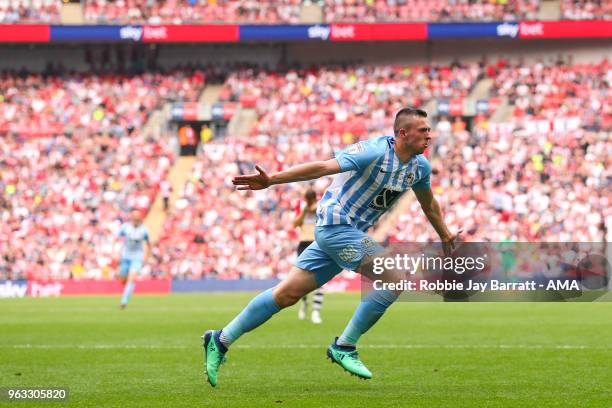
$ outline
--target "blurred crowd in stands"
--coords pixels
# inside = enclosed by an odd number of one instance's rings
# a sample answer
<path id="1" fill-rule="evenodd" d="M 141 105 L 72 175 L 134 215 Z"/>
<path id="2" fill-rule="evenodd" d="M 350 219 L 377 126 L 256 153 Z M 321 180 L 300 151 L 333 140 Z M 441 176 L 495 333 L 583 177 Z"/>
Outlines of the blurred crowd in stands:
<path id="1" fill-rule="evenodd" d="M 603 19 L 608 20 L 612 19 L 612 3 L 608 0 L 561 0 L 561 6 L 562 18 L 572 20 L 586 20 Z"/>
<path id="2" fill-rule="evenodd" d="M 220 93 L 220 101 L 238 101 L 254 108 L 258 116 L 251 133 L 214 138 L 198 148 L 198 160 L 170 209 L 146 273 L 184 278 L 265 278 L 289 271 L 298 237 L 291 225 L 305 188 L 313 187 L 320 197 L 330 180 L 279 186 L 259 192 L 236 192 L 231 182 L 232 175 L 251 172 L 256 163 L 273 172 L 304 161 L 332 158 L 334 151 L 363 139 L 390 133 L 394 113 L 404 105 L 422 106 L 434 112 L 437 99 L 466 98 L 480 79 L 491 79 L 490 97 L 501 99 L 502 118 L 483 111 L 475 116 L 432 117 L 434 142 L 427 153 L 433 165 L 432 186 L 450 226 L 464 228 L 467 240 L 554 241 L 602 241 L 612 222 L 611 184 L 612 178 L 612 65 L 606 60 L 593 64 L 561 63 L 513 63 L 501 59 L 493 63 L 420 66 L 381 66 L 327 67 L 282 71 L 239 69 L 227 76 Z M 169 140 L 156 140 L 141 130 L 148 114 L 163 100 L 197 100 L 206 78 L 202 72 L 121 76 L 83 75 L 56 77 L 5 75 L 0 78 L 0 277 L 45 276 L 56 278 L 114 276 L 118 245 L 114 233 L 129 208 L 148 209 L 172 162 Z M 410 192 L 406 208 L 386 233 L 388 241 L 424 241 L 437 239 Z"/>
<path id="3" fill-rule="evenodd" d="M 373 0 L 369 1 L 343 0 L 325 0 L 324 16 L 326 23 L 341 22 L 366 22 L 370 23 L 381 22 L 414 21 L 437 22 L 466 21 L 511 21 L 537 19 L 540 0 L 519 0 L 515 1 L 499 0 L 485 0 L 481 1 L 465 0 L 448 1 L 436 0 Z"/>
<path id="4" fill-rule="evenodd" d="M 141 23 L 154 24 L 230 23 L 300 24 L 304 7 L 319 6 L 324 22 L 383 22 L 416 21 L 442 22 L 457 21 L 510 21 L 538 19 L 540 0 L 456 0 L 450 1 L 432 0 L 321 0 L 317 1 L 285 0 L 278 1 L 232 0 L 84 0 L 83 5 L 84 22 L 92 24 L 132 24 Z M 61 0 L 0 0 L 0 23 L 60 23 Z M 612 4 L 605 0 L 563 0 L 560 4 L 563 19 L 612 19 Z"/>
<path id="5" fill-rule="evenodd" d="M 443 207 L 449 224 L 464 227 L 468 240 L 555 241 L 601 241 L 612 218 L 610 195 L 612 144 L 612 101 L 608 92 L 612 70 L 607 60 L 597 64 L 512 64 L 501 60 L 489 65 L 422 67 L 377 66 L 341 69 L 327 68 L 279 73 L 246 70 L 230 75 L 221 94 L 222 99 L 254 101 L 259 117 L 251 135 L 212 142 L 204 146 L 197 165 L 164 229 L 165 233 L 158 247 L 164 274 L 179 277 L 268 277 L 287 271 L 295 255 L 296 236 L 291 224 L 302 193 L 309 184 L 276 186 L 263 192 L 236 192 L 231 183 L 231 175 L 253 171 L 254 163 L 264 164 L 272 172 L 304 161 L 330 158 L 333 151 L 362 139 L 390 132 L 393 115 L 402 104 L 425 106 L 430 99 L 464 97 L 479 79 L 492 76 L 491 96 L 503 98 L 514 107 L 504 123 L 490 123 L 490 115 L 479 114 L 472 121 L 470 130 L 462 117 L 434 119 L 434 144 L 429 152 L 434 169 L 433 188 Z M 426 241 L 437 239 L 414 199 L 386 235 L 390 241 Z M 313 187 L 320 195 L 329 183 L 329 179 L 317 181 Z"/>
<path id="6" fill-rule="evenodd" d="M 61 0 L 0 0 L 0 24 L 28 23 L 56 24 L 60 23 L 60 11 L 62 4 Z"/>
<path id="7" fill-rule="evenodd" d="M 108 278 L 114 274 L 118 243 L 115 234 L 122 220 L 130 209 L 138 209 L 146 213 L 173 160 L 172 144 L 167 140 L 158 140 L 143 131 L 147 116 L 165 100 L 196 100 L 204 84 L 205 73 L 177 71 L 160 74 L 147 74 L 127 77 L 123 76 L 70 75 L 47 77 L 37 74 L 19 75 L 5 74 L 0 77 L 0 277 L 48 277 L 52 278 L 85 277 Z"/>
<path id="8" fill-rule="evenodd" d="M 496 72 L 491 94 L 506 97 L 510 107 L 510 117 L 502 123 L 492 123 L 485 115 L 477 115 L 471 133 L 459 126 L 453 126 L 444 118 L 437 123 L 434 145 L 431 152 L 432 163 L 435 171 L 434 188 L 450 223 L 463 226 L 470 240 L 557 241 L 603 241 L 612 221 L 610 186 L 612 181 L 612 95 L 608 92 L 612 79 L 612 66 L 605 60 L 597 64 L 500 64 L 488 72 Z M 431 228 L 411 215 L 419 206 L 413 201 L 411 209 L 401 216 L 394 230 L 388 233 L 392 239 L 421 241 L 434 238 Z"/>

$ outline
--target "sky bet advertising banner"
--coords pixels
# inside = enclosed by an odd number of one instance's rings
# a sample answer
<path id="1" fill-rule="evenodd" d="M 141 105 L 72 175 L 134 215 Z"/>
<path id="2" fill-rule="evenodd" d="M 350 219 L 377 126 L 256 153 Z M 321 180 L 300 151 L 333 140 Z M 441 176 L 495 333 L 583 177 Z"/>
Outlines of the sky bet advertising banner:
<path id="1" fill-rule="evenodd" d="M 0 25 L 0 42 L 17 43 L 60 42 L 130 42 L 181 43 L 218 43 L 250 41 L 420 41 L 432 39 L 491 38 L 530 39 L 577 38 L 612 38 L 612 21 L 527 21 L 521 22 L 465 23 L 431 23 L 333 24 L 295 25 L 214 25 L 210 24 L 196 25 L 129 25 L 125 26 L 113 25 Z"/>
<path id="2" fill-rule="evenodd" d="M 504 38 L 521 39 L 544 38 L 608 38 L 612 37 L 612 21 L 565 21 L 545 22 L 534 21 L 530 22 L 478 23 L 439 23 L 428 24 L 427 39 L 480 38 Z"/>
<path id="3" fill-rule="evenodd" d="M 85 26 L 51 26 L 50 41 L 106 41 L 117 42 L 121 41 L 144 42 L 176 42 L 180 43 L 233 42 L 238 42 L 238 25 L 166 25 L 152 26 L 148 25 L 142 26 L 138 25 L 120 26 L 93 26 L 87 25 Z"/>
<path id="4" fill-rule="evenodd" d="M 296 41 L 307 40 L 319 40 L 324 41 L 329 40 L 331 31 L 329 25 L 317 24 L 319 25 L 241 25 L 239 31 L 239 37 L 240 41 L 251 41 L 255 40 L 259 41 L 274 40 Z"/>

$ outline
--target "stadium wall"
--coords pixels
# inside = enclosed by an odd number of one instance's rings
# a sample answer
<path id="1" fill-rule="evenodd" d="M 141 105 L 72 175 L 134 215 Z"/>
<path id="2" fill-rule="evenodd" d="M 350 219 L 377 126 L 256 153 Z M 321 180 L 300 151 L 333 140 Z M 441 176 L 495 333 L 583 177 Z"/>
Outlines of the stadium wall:
<path id="1" fill-rule="evenodd" d="M 402 62 L 409 62 L 415 64 L 425 64 L 434 61 L 438 63 L 446 63 L 456 60 L 463 62 L 478 62 L 484 57 L 492 59 L 502 56 L 506 58 L 523 58 L 527 61 L 537 60 L 546 57 L 556 57 L 560 55 L 572 55 L 574 62 L 585 62 L 599 60 L 605 55 L 612 56 L 612 41 L 608 39 L 568 40 L 536 40 L 521 42 L 505 39 L 466 39 L 462 40 L 452 39 L 424 42 L 340 43 L 305 43 L 288 45 L 289 62 L 310 63 L 321 63 L 345 61 L 356 61 L 368 64 L 382 64 Z"/>
<path id="2" fill-rule="evenodd" d="M 574 62 L 598 61 L 605 56 L 612 59 L 612 41 L 608 39 L 566 40 L 537 40 L 518 42 L 510 40 L 469 39 L 465 40 L 437 40 L 426 42 L 392 42 L 310 43 L 304 42 L 297 44 L 266 43 L 240 44 L 158 44 L 158 65 L 163 68 L 174 68 L 178 64 L 192 63 L 207 64 L 221 64 L 241 62 L 273 67 L 279 64 L 308 64 L 351 63 L 376 64 L 405 63 L 409 64 L 446 63 L 456 60 L 466 63 L 480 61 L 484 57 L 491 60 L 501 56 L 512 59 L 521 58 L 530 61 L 545 58 L 555 58 L 561 55 L 571 55 Z M 25 44 L 15 45 L 1 44 L 0 55 L 10 55 L 10 58 L 0 58 L 0 69 L 20 69 L 27 66 L 30 71 L 38 72 L 43 71 L 48 63 L 62 63 L 65 67 L 78 72 L 88 72 L 89 68 L 85 61 L 85 48 L 98 55 L 110 45 L 98 44 L 63 44 Z M 133 47 L 128 44 L 115 44 L 110 47 Z M 115 53 L 111 51 L 111 58 L 115 59 Z"/>

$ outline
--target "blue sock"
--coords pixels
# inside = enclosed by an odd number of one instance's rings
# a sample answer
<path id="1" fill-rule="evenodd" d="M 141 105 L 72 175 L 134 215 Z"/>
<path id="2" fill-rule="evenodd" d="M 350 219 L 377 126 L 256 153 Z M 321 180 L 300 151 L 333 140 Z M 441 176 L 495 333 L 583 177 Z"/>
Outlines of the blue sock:
<path id="1" fill-rule="evenodd" d="M 272 289 L 268 289 L 255 297 L 250 302 L 227 326 L 223 328 L 220 334 L 220 341 L 227 347 L 236 340 L 243 334 L 256 328 L 265 322 L 280 310 L 272 295 Z"/>
<path id="2" fill-rule="evenodd" d="M 130 297 L 134 288 L 135 284 L 132 280 L 126 284 L 121 301 L 121 304 L 127 304 Z"/>
<path id="3" fill-rule="evenodd" d="M 338 339 L 336 344 L 344 346 L 355 346 L 361 335 L 368 331 L 380 318 L 391 304 L 397 299 L 398 295 L 390 291 L 378 291 L 374 290 L 367 295 L 359 305 L 350 321 L 342 334 Z"/>

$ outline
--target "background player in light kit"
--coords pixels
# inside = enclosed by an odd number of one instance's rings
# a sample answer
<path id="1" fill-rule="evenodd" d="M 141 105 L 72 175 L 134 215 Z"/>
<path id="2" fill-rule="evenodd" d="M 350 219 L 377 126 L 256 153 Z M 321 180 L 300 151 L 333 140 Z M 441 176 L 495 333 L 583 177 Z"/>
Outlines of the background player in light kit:
<path id="1" fill-rule="evenodd" d="M 148 259 L 151 253 L 148 230 L 142 223 L 142 216 L 140 211 L 135 210 L 130 213 L 131 220 L 123 224 L 118 232 L 118 236 L 125 238 L 121 250 L 119 277 L 124 286 L 124 291 L 121 299 L 120 308 L 125 308 L 134 289 L 136 276 L 140 271 L 143 265 Z"/>
<path id="2" fill-rule="evenodd" d="M 314 240 L 316 218 L 317 198 L 315 190 L 308 189 L 304 196 L 305 202 L 301 204 L 299 215 L 294 219 L 294 227 L 300 227 L 300 241 L 297 250 L 298 257 Z M 320 312 L 324 297 L 323 291 L 319 288 L 313 292 L 312 301 L 312 308 L 311 321 L 316 324 L 322 323 Z M 308 307 L 308 294 L 302 298 L 302 302 L 298 312 L 298 318 L 303 321 L 307 315 Z"/>

